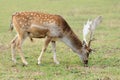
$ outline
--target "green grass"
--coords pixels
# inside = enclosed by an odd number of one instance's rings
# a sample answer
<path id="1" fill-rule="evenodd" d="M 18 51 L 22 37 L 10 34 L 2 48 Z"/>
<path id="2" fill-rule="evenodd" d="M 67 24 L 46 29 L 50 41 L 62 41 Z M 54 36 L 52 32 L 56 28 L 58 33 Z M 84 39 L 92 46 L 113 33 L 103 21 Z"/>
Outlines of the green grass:
<path id="1" fill-rule="evenodd" d="M 120 14 L 120 1 L 118 0 L 0 0 L 0 80 L 120 80 Z M 43 56 L 42 60 L 42 64 L 40 66 L 36 65 L 37 63 L 37 59 L 40 53 L 41 49 L 42 48 L 44 39 L 35 39 L 33 43 L 32 44 L 28 38 L 23 45 L 23 49 L 25 54 L 26 60 L 27 60 L 29 64 L 27 67 L 23 67 L 19 55 L 15 56 L 17 57 L 17 63 L 16 67 L 11 60 L 11 53 L 10 48 L 6 49 L 12 39 L 15 35 L 15 31 L 11 32 L 13 33 L 8 32 L 9 27 L 12 13 L 16 12 L 18 11 L 39 11 L 54 14 L 58 14 L 64 17 L 71 27 L 79 37 L 82 41 L 82 32 L 83 24 L 88 20 L 86 19 L 92 18 L 92 19 L 99 15 L 103 16 L 103 20 L 102 22 L 97 29 L 95 33 L 95 37 L 97 40 L 93 42 L 92 47 L 92 48 L 96 50 L 96 51 L 92 53 L 95 53 L 90 55 L 89 63 L 89 67 L 87 68 L 83 67 L 83 65 L 78 56 L 73 52 L 64 44 L 60 42 L 57 42 L 57 56 L 60 62 L 60 65 L 55 65 L 53 62 L 52 56 L 53 54 L 49 51 L 51 50 L 51 46 L 49 46 L 46 52 Z"/>

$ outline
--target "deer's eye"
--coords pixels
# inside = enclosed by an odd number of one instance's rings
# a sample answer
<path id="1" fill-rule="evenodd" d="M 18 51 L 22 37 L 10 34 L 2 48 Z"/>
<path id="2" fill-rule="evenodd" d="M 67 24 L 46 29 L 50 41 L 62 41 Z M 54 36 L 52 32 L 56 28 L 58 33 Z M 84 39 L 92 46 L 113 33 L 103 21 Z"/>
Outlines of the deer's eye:
<path id="1" fill-rule="evenodd" d="M 89 53 L 93 52 L 92 51 L 92 49 L 89 49 Z"/>

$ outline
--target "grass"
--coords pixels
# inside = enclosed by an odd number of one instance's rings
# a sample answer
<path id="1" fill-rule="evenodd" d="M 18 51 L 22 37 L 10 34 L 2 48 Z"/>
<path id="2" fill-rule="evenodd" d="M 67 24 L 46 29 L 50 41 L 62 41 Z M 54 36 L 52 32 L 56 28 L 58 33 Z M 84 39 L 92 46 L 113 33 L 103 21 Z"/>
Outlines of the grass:
<path id="1" fill-rule="evenodd" d="M 119 70 L 120 64 L 120 29 L 119 25 L 120 21 L 120 14 L 119 16 L 120 10 L 120 1 L 118 0 L 28 0 L 21 1 L 15 0 L 0 0 L 0 6 L 1 4 L 0 11 L 0 80 L 120 80 L 120 68 Z M 89 63 L 89 67 L 87 68 L 83 67 L 83 65 L 80 60 L 78 56 L 73 52 L 64 44 L 60 42 L 57 42 L 57 55 L 60 62 L 60 65 L 56 65 L 53 63 L 52 56 L 53 55 L 50 51 L 51 47 L 49 46 L 46 52 L 43 56 L 42 60 L 42 64 L 38 66 L 37 63 L 37 59 L 41 50 L 43 43 L 44 39 L 35 39 L 33 43 L 31 43 L 29 39 L 26 40 L 23 46 L 25 56 L 29 64 L 27 67 L 23 67 L 19 55 L 15 56 L 17 57 L 17 65 L 14 65 L 12 61 L 11 60 L 11 53 L 10 48 L 6 49 L 9 44 L 9 43 L 15 35 L 15 31 L 11 32 L 13 33 L 8 32 L 11 16 L 15 11 L 38 11 L 45 12 L 53 14 L 58 14 L 64 17 L 71 27 L 79 37 L 82 41 L 82 32 L 83 24 L 90 18 L 94 18 L 99 15 L 103 16 L 103 20 L 102 22 L 97 29 L 95 33 L 95 37 L 97 40 L 93 42 L 92 47 L 92 48 L 96 50 L 96 51 L 92 53 L 95 53 L 90 55 Z"/>

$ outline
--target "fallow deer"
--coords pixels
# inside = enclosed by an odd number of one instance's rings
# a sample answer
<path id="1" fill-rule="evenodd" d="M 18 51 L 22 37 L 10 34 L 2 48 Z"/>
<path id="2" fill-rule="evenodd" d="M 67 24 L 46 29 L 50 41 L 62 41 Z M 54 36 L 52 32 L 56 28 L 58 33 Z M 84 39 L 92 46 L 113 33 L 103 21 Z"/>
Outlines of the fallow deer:
<path id="1" fill-rule="evenodd" d="M 56 57 L 56 41 L 59 40 L 63 42 L 68 46 L 76 53 L 77 53 L 79 57 L 80 57 L 86 67 L 88 64 L 88 59 L 89 55 L 92 50 L 90 47 L 90 44 L 92 40 L 91 38 L 88 45 L 85 40 L 83 43 L 82 43 L 78 37 L 76 35 L 68 24 L 64 18 L 59 15 L 45 14 L 46 13 L 36 12 L 17 12 L 13 14 L 12 17 L 10 29 L 12 31 L 14 27 L 17 33 L 17 34 L 11 42 L 12 59 L 16 64 L 15 53 L 15 48 L 17 48 L 19 52 L 19 54 L 24 65 L 26 65 L 28 64 L 24 57 L 24 55 L 22 49 L 22 44 L 24 40 L 28 37 L 32 40 L 32 38 L 45 38 L 45 42 L 39 57 L 38 58 L 38 64 L 42 63 L 41 62 L 41 59 L 43 54 L 46 50 L 48 46 L 48 45 L 51 41 L 52 46 L 52 50 L 54 54 L 53 58 L 55 63 L 58 64 L 60 64 L 59 63 Z M 97 20 L 99 22 L 101 21 L 101 17 L 98 17 Z M 95 22 L 92 23 L 87 26 L 93 26 L 91 25 Z M 92 27 L 87 27 L 87 29 L 90 28 Z M 86 35 L 87 34 L 83 35 L 86 36 Z M 84 38 L 86 41 L 85 37 Z M 96 22 L 95 23 L 96 25 Z"/>

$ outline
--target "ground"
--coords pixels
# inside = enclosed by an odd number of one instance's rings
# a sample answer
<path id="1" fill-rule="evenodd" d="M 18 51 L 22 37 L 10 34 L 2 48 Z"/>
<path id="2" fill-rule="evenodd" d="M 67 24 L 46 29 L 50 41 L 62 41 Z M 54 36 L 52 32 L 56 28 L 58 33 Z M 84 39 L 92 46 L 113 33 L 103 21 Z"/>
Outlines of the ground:
<path id="1" fill-rule="evenodd" d="M 118 0 L 28 0 L 18 0 L 0 0 L 0 53 L 0 80 L 120 80 L 120 27 L 119 25 L 120 21 L 120 14 L 119 16 L 120 10 L 120 1 Z M 12 62 L 11 57 L 11 51 L 9 47 L 10 42 L 14 37 L 16 34 L 15 29 L 12 33 L 8 31 L 10 24 L 11 16 L 14 12 L 18 12 L 16 11 L 38 11 L 53 14 L 57 14 L 62 16 L 69 24 L 73 30 L 79 37 L 82 42 L 82 31 L 84 23 L 89 19 L 92 19 L 96 17 L 101 15 L 103 17 L 103 21 L 102 22 L 96 30 L 94 36 L 96 39 L 92 44 L 92 48 L 96 51 L 90 55 L 89 62 L 89 67 L 84 67 L 78 56 L 69 48 L 64 44 L 61 42 L 57 42 L 57 57 L 60 62 L 60 65 L 55 65 L 52 58 L 51 46 L 50 44 L 46 52 L 43 56 L 41 65 L 37 65 L 37 59 L 40 53 L 41 49 L 43 45 L 44 39 L 34 39 L 34 42 L 30 42 L 29 38 L 24 42 L 23 49 L 25 54 L 26 60 L 27 60 L 29 64 L 27 67 L 23 67 L 19 56 L 17 53 L 17 63 L 16 65 Z"/>

